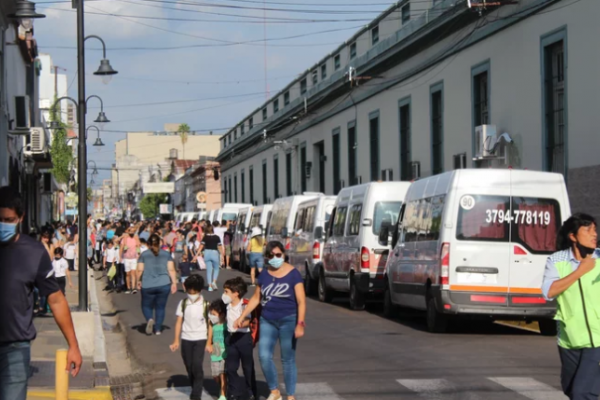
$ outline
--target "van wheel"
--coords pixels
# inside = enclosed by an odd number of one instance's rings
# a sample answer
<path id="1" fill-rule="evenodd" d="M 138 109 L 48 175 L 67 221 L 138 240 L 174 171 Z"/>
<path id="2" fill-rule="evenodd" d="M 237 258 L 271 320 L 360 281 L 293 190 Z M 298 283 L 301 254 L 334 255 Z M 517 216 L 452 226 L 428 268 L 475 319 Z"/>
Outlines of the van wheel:
<path id="1" fill-rule="evenodd" d="M 555 320 L 549 319 L 543 319 L 538 321 L 540 332 L 542 336 L 556 336 L 557 334 L 557 325 Z"/>
<path id="2" fill-rule="evenodd" d="M 325 280 L 324 274 L 321 270 L 321 273 L 319 274 L 318 287 L 318 297 L 320 302 L 331 303 L 332 299 L 332 292 L 329 288 L 328 290 Z"/>
<path id="3" fill-rule="evenodd" d="M 393 304 L 391 297 L 391 292 L 388 285 L 386 284 L 384 295 L 383 313 L 385 317 L 389 319 L 393 318 L 397 316 L 398 307 Z"/>
<path id="4" fill-rule="evenodd" d="M 311 278 L 310 273 L 309 275 L 308 267 L 306 267 L 305 270 L 304 285 L 306 296 L 310 296 L 311 297 L 313 296 L 317 293 L 318 289 L 318 281 Z"/>
<path id="5" fill-rule="evenodd" d="M 360 311 L 365 309 L 365 301 L 364 294 L 358 290 L 357 286 L 354 282 L 352 275 L 350 281 L 350 293 L 349 297 L 350 307 L 353 310 Z"/>
<path id="6" fill-rule="evenodd" d="M 438 312 L 435 306 L 435 301 L 433 298 L 429 298 L 427 305 L 427 327 L 430 333 L 446 333 L 448 326 L 448 318 L 443 314 Z"/>

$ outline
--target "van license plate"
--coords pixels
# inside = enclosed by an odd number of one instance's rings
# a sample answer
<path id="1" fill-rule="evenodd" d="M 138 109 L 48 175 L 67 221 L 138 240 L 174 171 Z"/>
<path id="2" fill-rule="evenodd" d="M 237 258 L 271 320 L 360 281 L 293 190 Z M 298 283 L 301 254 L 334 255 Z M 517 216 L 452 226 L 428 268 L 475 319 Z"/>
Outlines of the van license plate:
<path id="1" fill-rule="evenodd" d="M 459 284 L 497 284 L 497 274 L 468 273 L 457 273 L 457 279 Z"/>

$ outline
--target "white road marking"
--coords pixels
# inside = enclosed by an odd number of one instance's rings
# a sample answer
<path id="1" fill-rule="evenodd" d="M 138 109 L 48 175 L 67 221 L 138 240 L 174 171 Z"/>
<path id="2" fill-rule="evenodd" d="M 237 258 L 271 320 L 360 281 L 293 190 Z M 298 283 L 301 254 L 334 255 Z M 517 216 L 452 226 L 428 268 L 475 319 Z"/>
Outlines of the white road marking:
<path id="1" fill-rule="evenodd" d="M 421 397 L 425 397 L 432 400 L 439 400 L 451 398 L 454 387 L 451 383 L 444 379 L 399 379 L 397 382 L 408 389 L 419 394 Z"/>
<path id="2" fill-rule="evenodd" d="M 517 393 L 532 400 L 567 400 L 567 397 L 560 391 L 550 386 L 531 378 L 509 377 L 497 377 L 495 378 L 488 378 L 488 379 Z"/>
<path id="3" fill-rule="evenodd" d="M 315 400 L 342 400 L 342 398 L 338 395 L 335 392 L 327 383 L 297 383 L 295 396 L 300 399 Z M 282 385 L 282 390 L 285 394 L 285 385 Z"/>
<path id="4" fill-rule="evenodd" d="M 156 389 L 156 394 L 157 392 L 158 397 L 164 400 L 189 400 L 191 392 L 191 386 L 186 386 L 184 387 L 177 387 Z M 203 399 L 212 399 L 214 398 L 203 389 L 202 396 Z"/>

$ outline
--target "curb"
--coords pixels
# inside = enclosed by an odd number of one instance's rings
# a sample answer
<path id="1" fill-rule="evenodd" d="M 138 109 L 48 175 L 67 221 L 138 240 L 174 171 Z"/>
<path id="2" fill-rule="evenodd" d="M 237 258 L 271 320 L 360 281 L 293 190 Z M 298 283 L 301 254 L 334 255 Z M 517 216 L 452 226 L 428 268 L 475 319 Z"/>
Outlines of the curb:
<path id="1" fill-rule="evenodd" d="M 112 400 L 113 398 L 109 387 L 99 386 L 92 390 L 70 390 L 68 393 L 68 400 Z M 55 392 L 50 390 L 32 390 L 27 392 L 27 398 L 31 400 L 44 399 L 55 399 Z"/>
<path id="2" fill-rule="evenodd" d="M 90 292 L 90 309 L 94 315 L 94 345 L 93 366 L 95 370 L 107 370 L 108 368 L 106 358 L 106 352 L 105 339 L 100 311 L 99 300 L 98 301 L 95 274 L 93 273 L 88 276 L 88 285 Z"/>

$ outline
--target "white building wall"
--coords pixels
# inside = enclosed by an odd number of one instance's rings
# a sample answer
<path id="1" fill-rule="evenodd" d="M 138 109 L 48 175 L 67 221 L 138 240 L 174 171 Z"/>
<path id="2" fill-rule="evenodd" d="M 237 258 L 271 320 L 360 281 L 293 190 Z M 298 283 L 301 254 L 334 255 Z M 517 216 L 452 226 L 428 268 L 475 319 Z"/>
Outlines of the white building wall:
<path id="1" fill-rule="evenodd" d="M 42 66 L 39 78 L 40 99 L 39 104 L 41 112 L 42 112 L 43 120 L 49 121 L 49 109 L 53 106 L 55 99 L 68 95 L 68 88 L 67 75 L 58 73 L 55 81 L 55 66 L 50 55 L 48 54 L 40 54 L 38 57 Z M 63 100 L 56 106 L 60 108 L 61 120 L 66 123 L 68 119 L 67 116 L 68 100 Z"/>
<path id="2" fill-rule="evenodd" d="M 332 131 L 339 126 L 341 138 L 340 176 L 348 186 L 347 123 L 357 118 L 357 174 L 365 182 L 370 180 L 369 113 L 379 110 L 380 120 L 380 170 L 391 168 L 395 179 L 400 177 L 398 100 L 411 96 L 411 119 L 412 161 L 420 161 L 422 177 L 431 174 L 431 141 L 430 86 L 443 81 L 444 170 L 453 169 L 453 155 L 466 152 L 469 167 L 472 159 L 472 82 L 471 69 L 479 63 L 490 61 L 490 123 L 496 125 L 499 132 L 508 132 L 515 141 L 518 151 L 513 168 L 543 169 L 542 112 L 541 37 L 565 26 L 567 31 L 566 52 L 568 139 L 568 169 L 599 165 L 597 154 L 600 138 L 595 126 L 597 105 L 600 99 L 600 81 L 594 78 L 600 67 L 600 53 L 596 39 L 600 31 L 596 18 L 600 13 L 600 2 L 584 2 L 567 6 L 559 1 L 555 6 L 496 33 L 452 56 L 430 69 L 368 99 L 294 136 L 301 143 L 306 142 L 307 160 L 313 163 L 311 178 L 307 183 L 307 190 L 318 190 L 318 162 L 315 158 L 313 144 L 324 140 L 326 157 L 326 193 L 333 193 Z M 236 161 L 223 164 L 224 182 L 233 181 L 234 173 L 238 174 L 238 197 L 240 192 L 240 172 L 244 168 L 246 179 L 246 200 L 249 200 L 248 168 L 252 164 L 254 171 L 254 200 L 262 204 L 262 160 L 267 159 L 268 197 L 274 202 L 273 181 L 273 154 L 279 153 L 279 194 L 286 195 L 285 150 L 276 151 L 273 146 L 247 159 L 251 150 L 238 157 L 245 160 L 233 166 Z M 381 81 L 397 76 L 440 52 L 472 30 L 472 26 L 449 37 L 385 73 Z M 299 150 L 294 156 L 294 191 L 301 192 L 298 177 Z M 356 98 L 368 88 L 360 88 L 352 90 Z M 332 108 L 331 104 L 313 113 L 318 115 Z"/>

